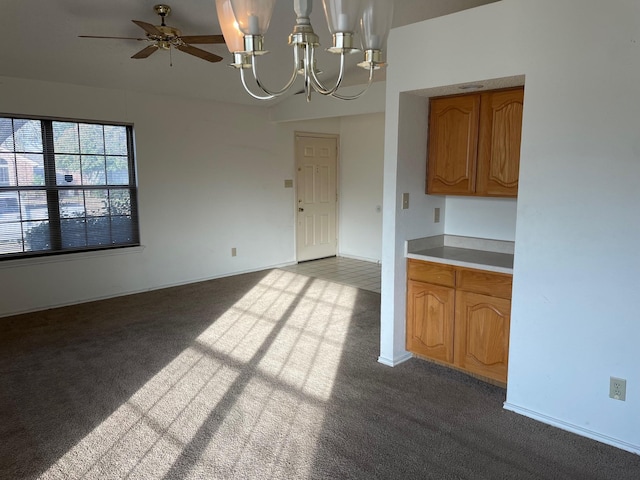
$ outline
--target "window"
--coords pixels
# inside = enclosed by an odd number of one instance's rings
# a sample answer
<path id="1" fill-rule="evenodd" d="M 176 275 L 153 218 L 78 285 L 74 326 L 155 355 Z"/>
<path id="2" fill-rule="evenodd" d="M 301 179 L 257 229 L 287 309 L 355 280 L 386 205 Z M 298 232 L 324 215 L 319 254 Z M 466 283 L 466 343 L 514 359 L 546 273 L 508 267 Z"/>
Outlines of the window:
<path id="1" fill-rule="evenodd" d="M 32 119 L 0 116 L 0 259 L 83 251 L 139 245 L 136 184 L 133 152 L 132 127 L 127 125 L 101 124 L 68 120 Z"/>

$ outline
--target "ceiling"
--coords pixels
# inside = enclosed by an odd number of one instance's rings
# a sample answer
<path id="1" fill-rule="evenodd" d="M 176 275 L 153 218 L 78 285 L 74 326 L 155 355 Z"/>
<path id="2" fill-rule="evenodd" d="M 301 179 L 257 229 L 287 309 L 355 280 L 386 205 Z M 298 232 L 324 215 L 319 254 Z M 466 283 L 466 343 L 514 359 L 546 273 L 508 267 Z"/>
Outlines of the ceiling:
<path id="1" fill-rule="evenodd" d="M 135 19 L 158 25 L 160 20 L 152 9 L 160 0 L 118 0 L 100 1 L 78 0 L 11 0 L 3 3 L 3 11 L 0 17 L 0 35 L 4 38 L 0 45 L 0 76 L 35 79 L 97 87 L 112 88 L 222 101 L 249 105 L 257 103 L 242 88 L 236 70 L 227 66 L 231 57 L 224 45 L 200 46 L 225 58 L 220 63 L 210 63 L 179 51 L 171 51 L 171 64 L 168 51 L 160 51 L 145 59 L 130 59 L 131 55 L 145 47 L 147 42 L 78 38 L 79 35 L 142 37 L 144 32 L 130 20 Z M 292 56 L 286 40 L 295 22 L 292 0 L 278 0 L 269 31 L 265 37 L 266 48 L 272 53 L 260 59 L 263 81 L 269 88 L 278 89 L 288 80 L 292 66 Z M 184 35 L 221 34 L 216 14 L 214 0 L 165 0 L 173 8 L 165 23 L 180 29 Z M 400 26 L 489 3 L 497 0 L 394 0 L 394 26 Z M 311 19 L 324 47 L 330 42 L 321 1 L 316 0 Z M 337 69 L 337 57 L 323 52 L 317 62 L 328 79 Z M 351 83 L 363 83 L 366 79 L 366 71 L 352 67 Z M 359 55 L 354 55 L 352 65 L 361 60 Z M 264 106 L 273 102 L 260 102 Z"/>

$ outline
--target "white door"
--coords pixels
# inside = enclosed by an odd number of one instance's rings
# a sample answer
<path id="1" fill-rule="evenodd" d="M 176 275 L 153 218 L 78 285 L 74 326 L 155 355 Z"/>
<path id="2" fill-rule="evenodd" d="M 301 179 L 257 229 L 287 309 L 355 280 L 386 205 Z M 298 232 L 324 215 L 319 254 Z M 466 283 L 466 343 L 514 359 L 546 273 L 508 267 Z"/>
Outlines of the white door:
<path id="1" fill-rule="evenodd" d="M 311 136 L 296 134 L 296 156 L 297 184 L 296 199 L 297 221 L 297 261 L 304 261 L 336 255 L 337 248 L 336 221 L 337 190 L 336 183 L 337 157 L 337 137 L 321 136 Z"/>

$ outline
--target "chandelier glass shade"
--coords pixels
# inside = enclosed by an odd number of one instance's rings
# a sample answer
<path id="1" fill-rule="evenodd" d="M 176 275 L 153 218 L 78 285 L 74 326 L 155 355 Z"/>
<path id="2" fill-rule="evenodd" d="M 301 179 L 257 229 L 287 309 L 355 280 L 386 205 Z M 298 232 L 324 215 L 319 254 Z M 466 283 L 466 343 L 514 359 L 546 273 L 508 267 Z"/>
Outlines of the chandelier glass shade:
<path id="1" fill-rule="evenodd" d="M 276 0 L 216 0 L 216 9 L 226 44 L 233 55 L 231 66 L 239 70 L 242 83 L 246 91 L 253 97 L 260 100 L 269 100 L 285 94 L 294 84 L 299 75 L 303 78 L 306 97 L 310 102 L 312 92 L 345 100 L 350 100 L 360 97 L 372 83 L 375 70 L 385 66 L 383 55 L 393 16 L 393 0 L 322 0 L 329 31 L 332 36 L 332 45 L 326 50 L 339 56 L 339 72 L 335 81 L 327 87 L 318 77 L 319 73 L 316 64 L 316 50 L 320 47 L 319 38 L 314 31 L 309 18 L 312 10 L 312 0 L 293 0 L 297 20 L 287 42 L 293 49 L 293 67 L 290 79 L 281 90 L 269 90 L 262 82 L 258 74 L 257 58 L 269 52 L 264 49 L 264 36 L 268 31 Z M 357 65 L 369 72 L 367 84 L 361 92 L 350 96 L 337 93 L 345 74 L 347 55 L 357 52 L 363 53 L 363 61 Z M 246 77 L 252 77 L 254 88 L 249 88 Z M 355 46 L 355 38 L 359 35 L 361 45 Z"/>

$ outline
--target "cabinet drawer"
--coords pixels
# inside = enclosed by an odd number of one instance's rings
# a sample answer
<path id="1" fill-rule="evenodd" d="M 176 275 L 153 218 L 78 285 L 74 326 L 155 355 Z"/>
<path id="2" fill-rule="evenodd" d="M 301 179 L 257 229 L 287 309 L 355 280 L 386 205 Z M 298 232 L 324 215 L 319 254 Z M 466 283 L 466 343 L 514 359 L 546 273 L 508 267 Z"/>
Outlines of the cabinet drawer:
<path id="1" fill-rule="evenodd" d="M 445 286 L 453 287 L 455 283 L 455 270 L 453 266 L 433 263 L 410 259 L 408 263 L 408 279 Z"/>
<path id="2" fill-rule="evenodd" d="M 512 287 L 512 275 L 460 268 L 457 273 L 456 280 L 456 287 L 461 290 L 488 295 L 501 298 L 510 299 Z"/>

